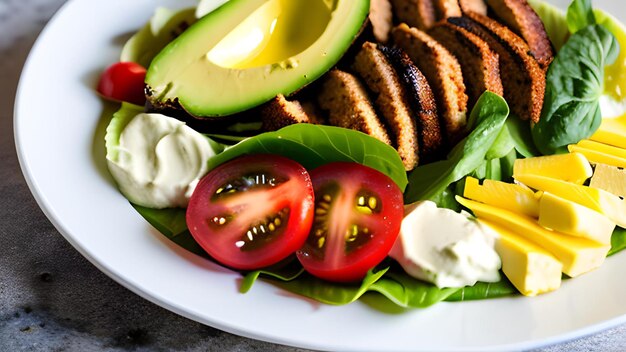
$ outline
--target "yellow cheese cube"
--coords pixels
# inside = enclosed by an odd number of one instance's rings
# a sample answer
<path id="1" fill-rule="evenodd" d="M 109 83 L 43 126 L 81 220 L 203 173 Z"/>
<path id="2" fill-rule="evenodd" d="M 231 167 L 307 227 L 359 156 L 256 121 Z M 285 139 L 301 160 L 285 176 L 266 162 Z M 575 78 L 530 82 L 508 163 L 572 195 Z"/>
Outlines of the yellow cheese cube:
<path id="1" fill-rule="evenodd" d="M 481 186 L 478 179 L 469 176 L 465 180 L 464 197 L 487 204 L 495 206 L 536 218 L 539 216 L 539 202 L 532 190 L 521 185 L 489 180 L 484 180 Z"/>
<path id="2" fill-rule="evenodd" d="M 596 149 L 592 149 L 586 148 L 576 145 L 569 145 L 568 150 L 572 153 L 579 153 L 584 155 L 590 162 L 595 164 L 599 163 L 619 167 L 626 167 L 626 159 L 612 154 L 608 154 L 602 151 Z"/>
<path id="3" fill-rule="evenodd" d="M 534 219 L 492 206 L 456 196 L 457 202 L 471 210 L 477 218 L 487 220 L 510 230 L 523 236 L 528 240 L 542 247 L 554 255 L 563 265 L 563 272 L 571 277 L 575 277 L 600 267 L 604 261 L 607 254 L 610 249 L 610 245 L 605 245 L 583 238 L 571 236 L 547 229 L 539 225 Z"/>
<path id="4" fill-rule="evenodd" d="M 485 220 L 479 220 L 480 223 L 494 230 L 497 234 L 495 248 L 502 261 L 502 270 L 507 277 L 516 288 L 525 296 L 533 296 L 558 289 L 561 283 L 562 271 L 563 265 L 548 251 L 503 227 Z"/>
<path id="5" fill-rule="evenodd" d="M 616 119 L 604 118 L 598 131 L 593 135 L 592 135 L 591 139 L 598 142 L 603 143 L 622 148 L 626 148 L 626 120 L 623 118 L 614 118 Z"/>
<path id="6" fill-rule="evenodd" d="M 518 177 L 517 181 L 536 190 L 549 192 L 557 196 L 571 201 L 601 213 L 607 216 L 621 227 L 626 228 L 626 202 L 617 196 L 602 189 L 580 185 L 555 179 L 540 176 L 530 175 L 523 175 Z M 598 172 L 597 168 L 592 179 L 592 183 Z M 623 178 L 626 182 L 626 173 Z"/>
<path id="7" fill-rule="evenodd" d="M 548 192 L 544 192 L 540 201 L 539 225 L 560 232 L 574 236 L 585 238 L 604 244 L 610 245 L 612 234 L 615 228 L 616 224 L 607 217 L 600 213 L 566 199 L 554 195 Z"/>
<path id="8" fill-rule="evenodd" d="M 620 169 L 619 168 L 602 164 L 597 164 L 592 178 L 590 184 L 591 187 L 601 189 L 617 196 L 624 198 L 626 198 L 626 170 Z"/>
<path id="9" fill-rule="evenodd" d="M 592 176 L 592 168 L 585 156 L 578 153 L 570 153 L 568 154 L 546 156 L 523 159 L 519 159 L 515 161 L 513 175 L 514 177 L 522 175 L 538 175 L 562 180 L 579 184 L 583 184 L 588 178 Z"/>

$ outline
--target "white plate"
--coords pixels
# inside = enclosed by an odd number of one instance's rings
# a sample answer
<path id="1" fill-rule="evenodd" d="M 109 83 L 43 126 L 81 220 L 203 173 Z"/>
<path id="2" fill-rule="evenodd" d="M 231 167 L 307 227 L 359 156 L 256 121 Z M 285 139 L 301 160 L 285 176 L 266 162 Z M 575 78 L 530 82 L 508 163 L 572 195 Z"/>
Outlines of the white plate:
<path id="1" fill-rule="evenodd" d="M 179 249 L 150 228 L 113 186 L 104 166 L 102 128 L 110 116 L 102 113 L 106 106 L 93 91 L 99 72 L 116 60 L 127 34 L 137 29 L 150 17 L 157 3 L 174 8 L 193 1 L 167 0 L 111 0 L 107 1 L 73 0 L 64 6 L 46 28 L 37 42 L 24 69 L 16 101 L 15 130 L 19 158 L 30 187 L 43 211 L 69 242 L 102 271 L 141 296 L 181 315 L 235 334 L 283 344 L 317 349 L 348 350 L 492 350 L 529 348 L 570 339 L 626 322 L 626 281 L 622 273 L 626 267 L 626 252 L 610 258 L 601 269 L 565 283 L 559 291 L 536 298 L 519 297 L 464 303 L 441 303 L 429 309 L 390 313 L 384 313 L 360 302 L 340 307 L 322 305 L 284 292 L 272 285 L 260 282 L 247 295 L 237 293 L 238 275 Z M 596 2 L 614 14 L 623 15 L 615 1 L 606 0 Z"/>

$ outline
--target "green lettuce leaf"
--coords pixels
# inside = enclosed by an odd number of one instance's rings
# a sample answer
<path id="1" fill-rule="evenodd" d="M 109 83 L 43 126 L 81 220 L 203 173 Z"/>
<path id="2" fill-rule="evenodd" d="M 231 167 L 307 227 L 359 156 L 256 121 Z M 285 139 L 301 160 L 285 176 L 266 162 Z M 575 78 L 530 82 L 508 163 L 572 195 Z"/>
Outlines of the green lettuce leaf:
<path id="1" fill-rule="evenodd" d="M 405 194 L 405 203 L 411 203 L 422 200 L 431 200 L 444 191 L 447 187 L 463 178 L 484 164 L 487 154 L 502 130 L 509 113 L 508 105 L 502 97 L 490 92 L 485 92 L 480 98 L 472 112 L 469 124 L 476 126 L 470 134 L 454 148 L 447 160 L 421 166 L 415 169 L 409 176 L 410 183 Z"/>
<path id="2" fill-rule="evenodd" d="M 610 256 L 623 250 L 626 249 L 626 229 L 621 228 L 617 226 L 613 233 L 611 239 L 611 248 L 607 256 Z"/>
<path id="3" fill-rule="evenodd" d="M 359 163 L 375 169 L 390 177 L 403 191 L 408 183 L 405 170 L 401 160 L 396 150 L 374 138 L 360 132 L 336 127 L 306 124 L 297 124 L 286 127 L 275 132 L 264 133 L 245 140 L 228 149 L 209 160 L 209 169 L 242 155 L 264 153 L 281 155 L 298 162 L 309 170 L 328 163 L 342 161 Z"/>
<path id="4" fill-rule="evenodd" d="M 465 287 L 458 290 L 448 297 L 447 296 L 446 301 L 462 301 L 479 300 L 503 297 L 519 294 L 519 292 L 508 280 L 504 274 L 501 274 L 501 281 L 494 283 L 479 282 L 472 286 Z"/>
<path id="5" fill-rule="evenodd" d="M 442 289 L 438 288 L 432 284 L 416 279 L 403 272 L 391 272 L 381 278 L 370 286 L 370 290 L 382 294 L 392 302 L 401 307 L 408 308 L 425 308 L 444 300 L 459 290 L 459 288 L 446 288 Z"/>
<path id="6" fill-rule="evenodd" d="M 116 112 L 114 114 L 109 124 L 106 129 L 105 140 L 106 158 L 114 162 L 118 160 L 119 152 L 119 141 L 123 130 L 136 115 L 143 112 L 143 107 L 129 103 L 123 102 L 120 109 Z"/>

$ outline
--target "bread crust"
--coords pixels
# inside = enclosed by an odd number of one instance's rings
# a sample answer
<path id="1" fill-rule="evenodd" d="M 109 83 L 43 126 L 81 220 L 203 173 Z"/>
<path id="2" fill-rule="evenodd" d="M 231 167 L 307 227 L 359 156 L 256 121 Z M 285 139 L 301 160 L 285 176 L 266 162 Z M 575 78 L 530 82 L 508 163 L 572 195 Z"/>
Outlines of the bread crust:
<path id="1" fill-rule="evenodd" d="M 439 23 L 430 30 L 429 34 L 437 40 L 443 45 L 456 57 L 458 61 L 464 63 L 461 67 L 468 97 L 468 109 L 470 112 L 477 100 L 486 90 L 502 96 L 503 94 L 503 88 L 500 73 L 499 57 L 497 53 L 491 49 L 487 43 L 479 37 L 465 29 L 450 23 L 449 20 Z"/>
<path id="2" fill-rule="evenodd" d="M 554 50 L 552 44 L 549 39 L 542 21 L 526 0 L 486 0 L 487 4 L 499 21 L 506 25 L 514 32 L 524 39 L 527 43 L 533 56 L 545 71 L 554 59 Z"/>
<path id="3" fill-rule="evenodd" d="M 456 58 L 441 44 L 424 32 L 416 28 L 410 28 L 404 23 L 392 29 L 392 36 L 394 44 L 405 51 L 410 58 L 426 78 L 432 89 L 441 123 L 448 144 L 456 144 L 464 135 L 467 122 L 467 108 L 468 98 L 460 64 Z"/>
<path id="4" fill-rule="evenodd" d="M 437 17 L 435 7 L 433 0 L 391 0 L 393 13 L 398 22 L 408 24 L 409 26 L 418 28 L 422 30 L 426 30 L 432 27 L 437 22 Z"/>

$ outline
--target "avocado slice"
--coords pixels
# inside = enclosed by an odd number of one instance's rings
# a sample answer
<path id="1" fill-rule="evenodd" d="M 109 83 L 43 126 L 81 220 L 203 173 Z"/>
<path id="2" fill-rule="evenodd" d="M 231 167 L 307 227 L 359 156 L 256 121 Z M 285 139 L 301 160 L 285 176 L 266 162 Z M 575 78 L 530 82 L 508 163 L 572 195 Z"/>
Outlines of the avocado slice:
<path id="1" fill-rule="evenodd" d="M 195 117 L 213 117 L 229 115 L 250 109 L 270 100 L 279 94 L 288 95 L 298 90 L 321 76 L 336 64 L 359 34 L 367 18 L 370 0 L 231 0 L 219 8 L 201 19 L 161 51 L 149 67 L 146 78 L 148 97 L 154 105 L 168 105 L 176 102 Z"/>

